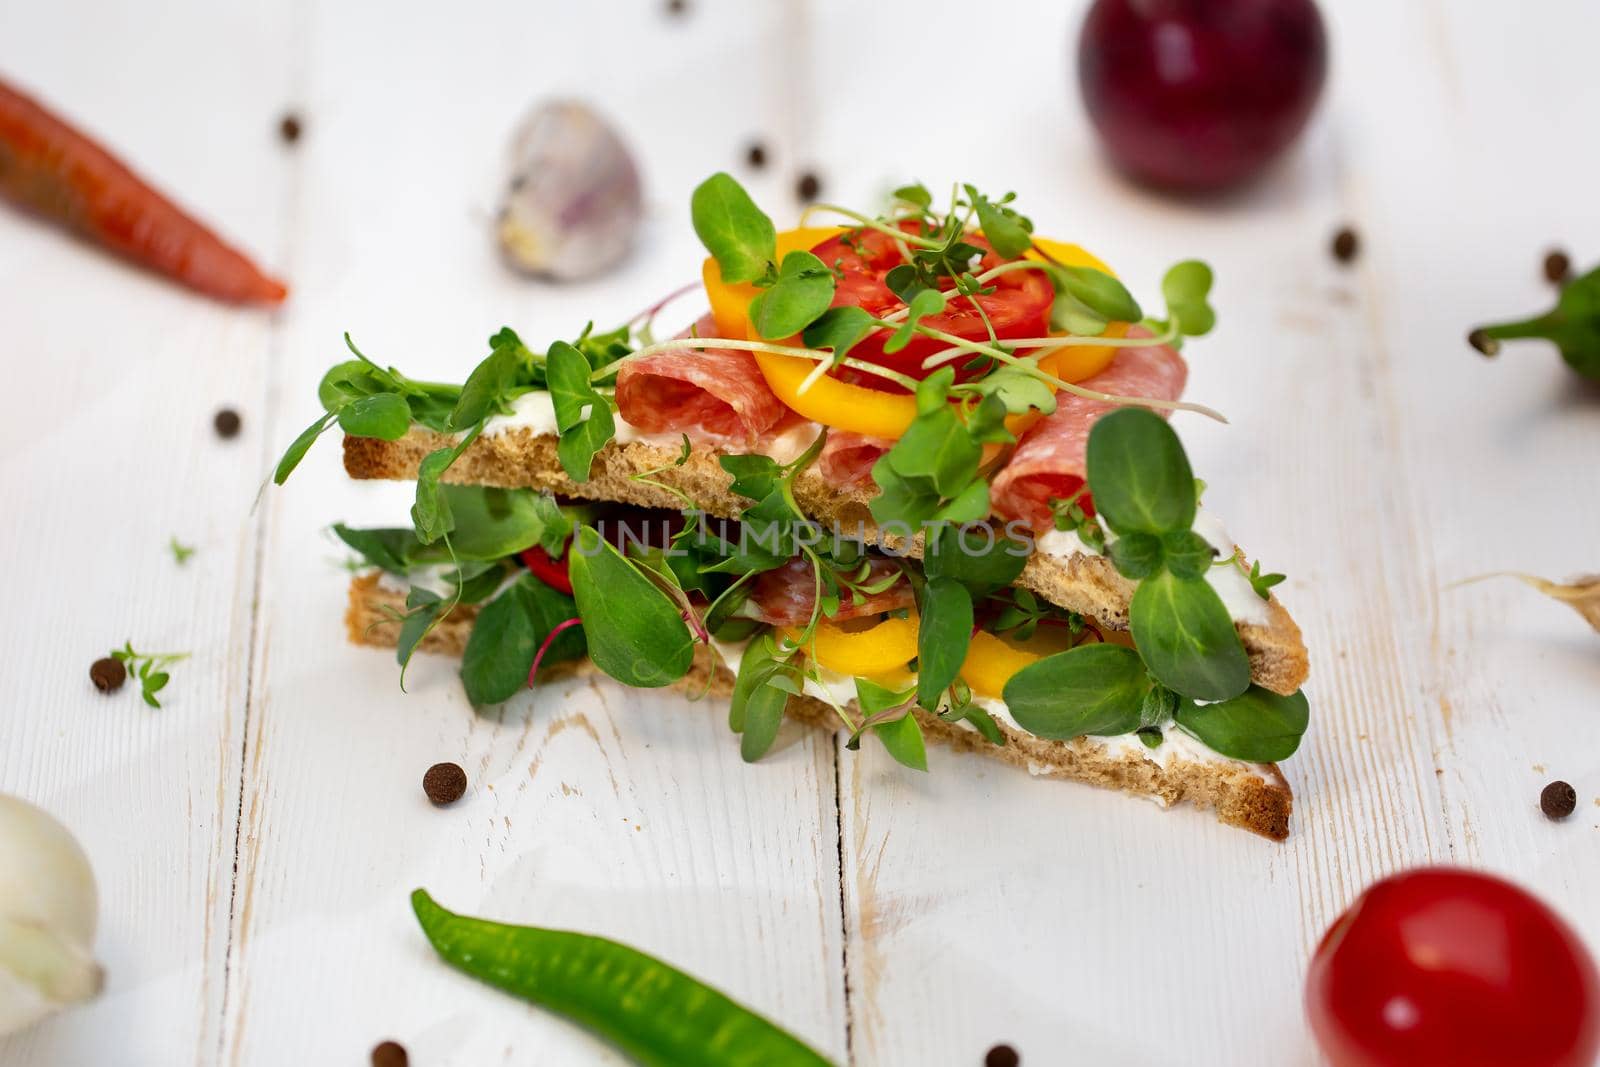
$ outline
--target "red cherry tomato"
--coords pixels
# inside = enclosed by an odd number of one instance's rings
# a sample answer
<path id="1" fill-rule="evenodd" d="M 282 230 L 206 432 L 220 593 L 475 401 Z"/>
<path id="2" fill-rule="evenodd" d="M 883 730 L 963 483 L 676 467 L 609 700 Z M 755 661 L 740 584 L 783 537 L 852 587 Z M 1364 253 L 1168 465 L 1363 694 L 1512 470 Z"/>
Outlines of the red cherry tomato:
<path id="1" fill-rule="evenodd" d="M 1573 931 L 1541 901 L 1502 879 L 1458 869 L 1427 868 L 1395 875 L 1368 888 L 1328 931 L 1310 963 L 1305 1002 L 1314 1033 L 1335 1067 L 1590 1067 L 1600 1049 L 1600 982 L 1595 963 Z"/>
<path id="2" fill-rule="evenodd" d="M 875 229 L 848 230 L 811 249 L 827 266 L 838 266 L 843 274 L 837 283 L 832 306 L 858 306 L 880 318 L 906 306 L 884 283 L 889 271 L 905 262 L 891 237 Z M 999 339 L 1046 336 L 1055 289 L 1042 270 L 1017 270 L 1002 275 L 990 282 L 996 291 L 975 298 Z M 947 343 L 918 334 L 898 352 L 886 353 L 883 346 L 893 333 L 882 329 L 869 336 L 851 350 L 850 357 L 875 363 L 921 380 L 933 371 L 922 368 L 922 360 L 949 347 Z M 919 320 L 925 325 L 972 341 L 987 341 L 990 331 L 972 300 L 951 297 L 946 312 Z M 838 374 L 842 379 L 881 390 L 903 392 L 898 386 L 874 374 L 844 369 Z M 1004 262 L 979 234 L 966 237 L 967 242 L 986 251 L 973 273 L 978 274 Z M 971 375 L 960 368 L 970 360 L 960 357 L 954 361 L 958 379 Z M 901 224 L 908 234 L 921 231 L 918 223 Z"/>
<path id="3" fill-rule="evenodd" d="M 565 555 L 559 559 L 552 558 L 548 552 L 540 546 L 535 545 L 523 551 L 520 557 L 531 573 L 537 578 L 549 586 L 567 595 L 572 595 L 573 589 L 569 574 L 569 557 Z"/>

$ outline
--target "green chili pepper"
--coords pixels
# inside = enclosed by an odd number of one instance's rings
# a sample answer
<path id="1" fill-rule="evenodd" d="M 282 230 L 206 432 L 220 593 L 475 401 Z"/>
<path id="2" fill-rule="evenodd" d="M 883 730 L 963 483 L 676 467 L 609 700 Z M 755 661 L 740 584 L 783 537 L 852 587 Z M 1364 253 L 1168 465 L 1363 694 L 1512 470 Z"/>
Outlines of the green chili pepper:
<path id="1" fill-rule="evenodd" d="M 573 932 L 510 925 L 454 914 L 436 903 L 425 890 L 416 889 L 410 900 L 425 934 L 444 961 L 474 977 L 573 1020 L 611 1042 L 648 1067 L 829 1067 L 829 1061 L 782 1029 L 676 968 L 618 942 Z"/>

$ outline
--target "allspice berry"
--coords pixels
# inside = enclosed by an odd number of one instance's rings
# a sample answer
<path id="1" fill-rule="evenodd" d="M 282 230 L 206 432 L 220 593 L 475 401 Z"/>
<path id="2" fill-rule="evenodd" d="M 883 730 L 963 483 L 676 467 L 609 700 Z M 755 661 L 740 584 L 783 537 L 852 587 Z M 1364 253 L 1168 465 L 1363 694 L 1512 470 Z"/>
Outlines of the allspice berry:
<path id="1" fill-rule="evenodd" d="M 371 1053 L 371 1061 L 372 1067 L 408 1067 L 409 1057 L 404 1047 L 397 1042 L 390 1040 L 386 1040 L 374 1047 Z"/>
<path id="2" fill-rule="evenodd" d="M 1577 800 L 1576 789 L 1566 781 L 1557 780 L 1550 783 L 1542 790 L 1540 797 L 1540 808 L 1545 816 L 1554 821 L 1559 821 L 1571 815 L 1576 808 Z"/>
<path id="3" fill-rule="evenodd" d="M 423 780 L 423 789 L 430 802 L 437 806 L 444 806 L 459 800 L 465 793 L 467 786 L 467 777 L 463 769 L 455 763 L 441 762 L 430 767 L 425 774 Z"/>
<path id="4" fill-rule="evenodd" d="M 1359 237 L 1352 227 L 1345 226 L 1337 231 L 1331 243 L 1331 253 L 1338 262 L 1345 264 L 1352 262 L 1356 257 L 1359 251 Z"/>
<path id="5" fill-rule="evenodd" d="M 1546 279 L 1555 285 L 1564 285 L 1571 277 L 1571 264 L 1569 256 L 1562 250 L 1554 249 L 1547 254 L 1543 262 L 1543 272 Z"/>
<path id="6" fill-rule="evenodd" d="M 225 408 L 218 411 L 214 417 L 214 429 L 218 436 L 225 439 L 230 439 L 237 436 L 242 426 L 242 419 L 238 412 L 230 408 Z"/>
<path id="7" fill-rule="evenodd" d="M 125 683 L 127 673 L 125 665 L 120 661 L 111 657 L 97 659 L 91 666 L 89 674 L 92 682 L 99 691 L 105 693 L 115 692 Z"/>
<path id="8" fill-rule="evenodd" d="M 1020 1062 L 1020 1056 L 1014 1048 L 1007 1044 L 998 1044 L 990 1049 L 985 1057 L 984 1067 L 1019 1067 Z"/>

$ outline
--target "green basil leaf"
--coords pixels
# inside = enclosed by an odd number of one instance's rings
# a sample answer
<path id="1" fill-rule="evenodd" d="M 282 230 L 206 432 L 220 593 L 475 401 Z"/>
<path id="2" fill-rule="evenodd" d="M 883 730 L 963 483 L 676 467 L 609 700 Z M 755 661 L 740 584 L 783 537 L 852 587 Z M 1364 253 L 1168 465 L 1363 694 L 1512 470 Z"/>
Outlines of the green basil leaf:
<path id="1" fill-rule="evenodd" d="M 380 393 L 351 401 L 338 410 L 339 425 L 348 435 L 393 441 L 404 437 L 411 427 L 412 420 L 410 408 L 405 398 L 395 393 Z"/>
<path id="2" fill-rule="evenodd" d="M 755 762 L 769 750 L 775 741 L 790 694 L 773 683 L 787 670 L 777 657 L 770 631 L 761 635 L 748 643 L 742 656 L 730 708 L 730 726 L 741 735 L 741 757 L 747 762 Z"/>
<path id="3" fill-rule="evenodd" d="M 446 575 L 446 580 L 456 587 L 456 596 L 462 604 L 478 604 L 498 592 L 511 564 L 507 560 L 494 561 L 478 561 L 464 562 L 452 572 Z"/>
<path id="4" fill-rule="evenodd" d="M 727 173 L 719 172 L 704 180 L 694 191 L 691 200 L 691 213 L 694 230 L 704 246 L 717 261 L 724 282 L 731 284 L 751 282 L 762 276 L 775 257 L 775 229 L 772 222 L 756 205 L 740 184 Z"/>
<path id="5" fill-rule="evenodd" d="M 719 463 L 723 469 L 734 477 L 730 487 L 733 492 L 752 500 L 761 500 L 769 496 L 779 485 L 782 475 L 782 468 L 772 457 L 757 454 L 720 455 Z"/>
<path id="6" fill-rule="evenodd" d="M 730 697 L 729 728 L 736 733 L 742 732 L 744 727 L 744 709 L 754 691 L 759 687 L 766 685 L 768 679 L 779 669 L 774 641 L 770 631 L 764 631 L 750 638 L 743 650 Z"/>
<path id="7" fill-rule="evenodd" d="M 1175 715 L 1178 725 L 1218 753 L 1232 758 L 1254 762 L 1274 762 L 1286 759 L 1296 752 L 1309 721 L 1309 704 L 1303 693 L 1298 691 L 1286 698 L 1254 685 L 1240 695 L 1217 703 L 1198 705 L 1190 701 L 1183 701 Z"/>
<path id="8" fill-rule="evenodd" d="M 782 340 L 793 336 L 820 318 L 829 308 L 835 290 L 835 276 L 811 251 L 790 251 L 784 258 L 774 284 L 756 296 L 750 304 L 750 319 L 761 337 L 770 340 Z"/>
<path id="9" fill-rule="evenodd" d="M 802 339 L 806 347 L 813 349 L 825 349 L 833 351 L 835 365 L 844 358 L 852 348 L 874 330 L 871 314 L 856 306 L 831 307 L 803 330 Z"/>
<path id="10" fill-rule="evenodd" d="M 693 641 L 676 605 L 649 579 L 625 559 L 590 526 L 578 526 L 568 567 L 579 615 L 582 619 L 590 657 L 603 672 L 627 685 L 646 689 L 668 685 L 687 673 L 693 658 Z"/>
<path id="11" fill-rule="evenodd" d="M 401 625 L 397 641 L 397 660 L 402 669 L 402 686 L 404 670 L 421 641 L 433 627 L 436 621 L 446 606 L 446 602 L 438 595 L 422 587 L 413 587 L 409 590 L 406 602 L 407 614 Z"/>
<path id="12" fill-rule="evenodd" d="M 1009 711 L 1023 729 L 1036 736 L 1049 739 L 1066 740 L 1085 735 L 1114 736 L 1131 732 L 1140 725 L 1140 709 L 1151 684 L 1139 653 L 1124 646 L 1107 643 L 1086 644 L 1044 658 L 1021 669 L 1008 680 L 1002 692 Z"/>
<path id="13" fill-rule="evenodd" d="M 296 438 L 285 452 L 274 471 L 273 482 L 281 486 L 302 460 L 317 439 L 336 419 L 336 413 L 325 413 L 316 420 Z"/>
<path id="14" fill-rule="evenodd" d="M 525 576 L 481 608 L 464 651 L 460 673 L 467 696 L 474 707 L 506 701 L 526 686 L 539 639 L 530 601 L 524 591 L 529 584 L 543 584 L 529 576 Z"/>
<path id="15" fill-rule="evenodd" d="M 414 503 L 411 512 L 417 538 L 427 544 L 431 544 L 448 534 L 453 527 L 453 518 L 449 498 L 443 493 L 440 478 L 457 456 L 455 448 L 440 448 L 426 455 L 420 463 Z"/>
<path id="16" fill-rule="evenodd" d="M 868 679 L 857 677 L 855 681 L 858 705 L 863 715 L 869 717 L 908 704 L 915 697 L 915 689 L 896 690 L 883 686 Z"/>
<path id="17" fill-rule="evenodd" d="M 972 384 L 983 394 L 997 396 L 1008 414 L 1023 414 L 1035 409 L 1043 414 L 1051 414 L 1056 410 L 1057 401 L 1055 396 L 1042 380 L 1014 366 L 1004 366 Z"/>
<path id="18" fill-rule="evenodd" d="M 1178 263 L 1167 272 L 1162 281 L 1162 292 L 1167 304 L 1170 319 L 1184 336 L 1199 336 L 1208 333 L 1215 325 L 1216 316 L 1207 299 L 1213 282 L 1213 274 L 1209 266 L 1202 261 L 1191 260 Z"/>
<path id="19" fill-rule="evenodd" d="M 1147 577 L 1160 569 L 1164 561 L 1164 549 L 1162 539 L 1150 533 L 1132 532 L 1108 545 L 1108 554 L 1119 573 L 1132 580 L 1139 580 Z"/>
<path id="20" fill-rule="evenodd" d="M 610 400 L 595 390 L 589 379 L 592 369 L 588 360 L 578 348 L 559 340 L 551 346 L 546 358 L 546 371 L 560 438 L 558 445 L 558 457 L 564 470 L 573 481 L 581 483 L 588 480 L 594 456 L 615 436 L 615 427 Z"/>
<path id="21" fill-rule="evenodd" d="M 495 346 L 489 355 L 470 373 L 448 418 L 447 429 L 451 432 L 460 432 L 482 421 L 492 414 L 506 410 L 507 400 L 506 393 L 515 383 L 520 364 L 521 346 L 519 342 Z"/>
<path id="22" fill-rule="evenodd" d="M 931 487 L 942 496 L 952 496 L 968 486 L 976 475 L 982 452 L 981 446 L 975 442 L 950 405 L 941 404 L 937 409 L 918 416 L 884 457 L 901 478 L 927 478 Z"/>
<path id="23" fill-rule="evenodd" d="M 550 496 L 533 491 L 443 484 L 440 490 L 454 519 L 452 546 L 458 559 L 490 561 L 514 555 L 537 544 L 550 551 L 552 543 L 558 547 L 566 542 L 572 525 Z"/>
<path id="24" fill-rule="evenodd" d="M 403 575 L 418 564 L 442 562 L 448 558 L 447 553 L 428 547 L 418 540 L 413 529 L 407 528 L 353 528 L 336 523 L 331 529 L 348 546 L 359 554 L 366 563 L 392 574 Z"/>
<path id="25" fill-rule="evenodd" d="M 318 384 L 318 398 L 326 411 L 334 412 L 354 400 L 376 394 L 401 391 L 400 383 L 393 376 L 366 360 L 356 359 L 341 362 L 328 370 Z"/>
<path id="26" fill-rule="evenodd" d="M 1051 267 L 1049 273 L 1059 292 L 1066 293 L 1091 312 L 1105 320 L 1135 324 L 1143 319 L 1143 312 L 1136 300 L 1120 281 L 1106 273 L 1089 267 L 1060 265 Z"/>
<path id="27" fill-rule="evenodd" d="M 1052 333 L 1082 336 L 1098 336 L 1103 334 L 1109 326 L 1109 320 L 1091 310 L 1069 293 L 1058 291 L 1051 305 L 1050 326 Z"/>
<path id="28" fill-rule="evenodd" d="M 901 350 L 912 340 L 916 333 L 915 326 L 924 318 L 940 314 L 946 309 L 946 298 L 939 290 L 924 288 L 914 294 L 908 304 L 907 318 L 883 346 L 884 352 L 892 354 Z"/>
<path id="29" fill-rule="evenodd" d="M 897 762 L 907 767 L 925 772 L 928 768 L 925 742 L 921 728 L 914 714 L 908 710 L 903 717 L 893 721 L 877 724 L 871 728 L 889 753 Z"/>
<path id="30" fill-rule="evenodd" d="M 976 210 L 982 232 L 999 255 L 1006 258 L 1015 258 L 1028 251 L 1032 244 L 1031 231 L 1024 225 L 1025 221 L 1013 211 L 989 200 L 977 192 L 973 186 L 967 185 L 965 189 Z"/>
<path id="31" fill-rule="evenodd" d="M 1099 516 L 1121 536 L 1137 531 L 1155 535 L 1190 530 L 1196 511 L 1194 476 L 1180 440 L 1164 419 L 1144 409 L 1122 408 L 1102 416 L 1092 427 L 1087 447 L 1088 484 Z"/>
<path id="32" fill-rule="evenodd" d="M 1201 536 L 1191 531 L 1179 533 L 1168 533 L 1162 540 L 1167 568 L 1179 578 L 1203 578 L 1216 561 L 1217 550 Z"/>
<path id="33" fill-rule="evenodd" d="M 973 598 L 962 584 L 949 576 L 928 580 L 923 590 L 920 625 L 918 631 L 918 663 L 917 698 L 920 705 L 929 709 L 937 707 L 944 690 L 955 681 L 966 657 L 973 627 Z"/>
<path id="34" fill-rule="evenodd" d="M 1249 686 L 1251 674 L 1249 659 L 1228 612 L 1217 593 L 1202 579 L 1181 579 L 1168 571 L 1141 581 L 1130 603 L 1130 627 L 1136 644 L 1152 674 L 1165 686 L 1194 700 L 1225 700 L 1239 695 Z"/>
<path id="35" fill-rule="evenodd" d="M 1010 538 L 987 523 L 943 524 L 927 539 L 924 557 L 924 571 L 928 578 L 949 577 L 963 584 L 975 599 L 1011 585 L 1020 576 L 1030 554 L 1026 543 Z"/>
<path id="36" fill-rule="evenodd" d="M 932 205 L 932 194 L 926 187 L 919 183 L 898 187 L 892 194 L 893 198 L 926 210 Z"/>
<path id="37" fill-rule="evenodd" d="M 1006 743 L 1005 736 L 989 713 L 974 704 L 967 704 L 960 715 L 954 718 L 945 718 L 949 722 L 968 721 L 986 740 L 995 745 L 1002 746 Z"/>
<path id="38" fill-rule="evenodd" d="M 1175 692 L 1157 683 L 1148 690 L 1141 704 L 1138 717 L 1141 729 L 1158 728 L 1174 718 L 1179 705 L 1180 699 Z"/>

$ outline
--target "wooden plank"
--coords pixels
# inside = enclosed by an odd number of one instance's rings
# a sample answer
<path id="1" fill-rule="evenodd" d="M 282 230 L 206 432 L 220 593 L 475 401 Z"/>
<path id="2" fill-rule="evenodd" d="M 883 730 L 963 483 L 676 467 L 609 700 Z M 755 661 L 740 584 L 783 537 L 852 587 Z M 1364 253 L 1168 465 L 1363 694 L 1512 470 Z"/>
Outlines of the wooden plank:
<path id="1" fill-rule="evenodd" d="M 0 719 L 0 790 L 37 801 L 71 826 L 92 859 L 102 899 L 98 952 L 109 984 L 101 999 L 0 1043 L 0 1061 L 11 1064 L 211 1062 L 218 1047 L 258 530 L 249 508 L 268 444 L 261 419 L 275 331 L 270 314 L 223 308 L 110 259 L 38 223 L 0 208 L 0 322 L 5 323 L 10 410 L 0 433 L 0 492 L 12 510 L 0 533 L 14 605 L 7 634 L 13 667 L 0 682 L 8 710 Z M 276 141 L 288 18 L 277 5 L 169 4 L 156 9 L 65 3 L 0 7 L 0 39 L 6 42 L 6 76 L 95 133 L 164 190 L 277 267 L 288 162 Z M 97 693 L 86 678 L 89 663 L 129 639 L 143 649 L 191 651 L 193 658 L 175 667 L 159 712 L 141 704 L 135 682 L 110 698 Z M 241 437 L 224 443 L 212 433 L 212 413 L 227 404 L 243 412 Z M 181 568 L 167 547 L 173 536 L 197 550 Z M 250 48 L 194 49 L 195 42 L 250 42 Z"/>
<path id="2" fill-rule="evenodd" d="M 270 532 L 245 776 L 245 829 L 231 961 L 224 1063 L 358 1061 L 382 1037 L 401 1039 L 417 1062 L 621 1062 L 570 1025 L 482 987 L 436 962 L 409 914 L 407 893 L 421 885 L 460 911 L 602 933 L 658 953 L 762 1010 L 830 1053 L 845 1047 L 833 748 L 827 738 L 804 737 L 755 769 L 741 763 L 721 705 L 622 690 L 607 682 L 555 683 L 488 715 L 468 709 L 450 663 L 419 664 L 400 694 L 392 656 L 347 647 L 341 620 L 346 576 L 324 526 L 334 520 L 392 524 L 406 516 L 408 487 L 349 483 L 331 441 L 264 505 Z M 304 189 L 296 236 L 306 289 L 289 320 L 272 435 L 282 445 L 314 415 L 314 383 L 339 354 L 339 332 L 349 329 L 368 354 L 422 376 L 459 380 L 483 354 L 483 338 L 506 322 L 537 343 L 575 334 L 591 314 L 605 327 L 697 276 L 701 253 L 687 222 L 688 190 L 709 170 L 738 163 L 745 137 L 774 129 L 766 104 L 729 86 L 760 83 L 779 24 L 731 3 L 696 5 L 682 22 L 657 13 L 601 25 L 595 13 L 468 4 L 447 18 L 402 10 L 378 22 L 339 4 L 319 7 L 312 22 Z M 516 278 L 498 264 L 488 232 L 502 150 L 514 121 L 533 99 L 553 93 L 591 98 L 618 118 L 645 165 L 651 212 L 638 257 L 614 276 L 590 284 L 550 287 Z M 423 770 L 438 759 L 461 762 L 473 783 L 468 797 L 448 810 L 430 810 L 419 789 Z M 686 305 L 662 326 L 698 312 Z"/>

